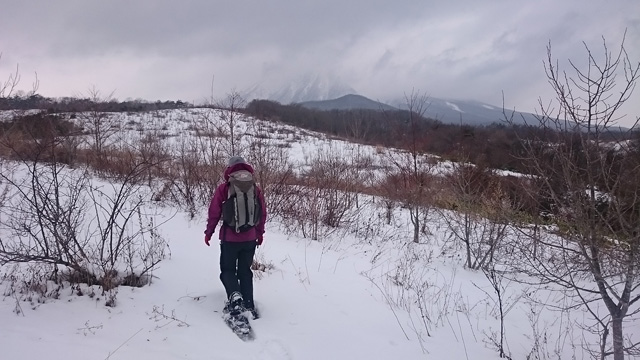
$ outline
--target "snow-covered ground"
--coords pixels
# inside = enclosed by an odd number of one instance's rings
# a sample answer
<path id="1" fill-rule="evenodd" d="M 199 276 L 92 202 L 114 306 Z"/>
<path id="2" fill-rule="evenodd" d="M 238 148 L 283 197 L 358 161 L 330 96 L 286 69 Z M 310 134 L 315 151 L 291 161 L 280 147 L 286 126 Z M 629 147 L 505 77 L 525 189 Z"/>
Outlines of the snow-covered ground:
<path id="1" fill-rule="evenodd" d="M 0 110 L 0 121 L 6 121 L 10 120 L 16 116 L 20 116 L 31 115 L 39 113 L 43 111 L 44 110 Z"/>
<path id="2" fill-rule="evenodd" d="M 263 318 L 252 322 L 257 338 L 253 343 L 243 343 L 223 323 L 220 312 L 225 297 L 223 288 L 218 278 L 218 246 L 207 247 L 203 241 L 204 221 L 187 221 L 186 216 L 178 215 L 162 227 L 162 234 L 170 240 L 171 259 L 165 260 L 156 272 L 153 285 L 140 288 L 120 287 L 117 297 L 117 307 L 105 307 L 100 292 L 93 298 L 75 295 L 73 289 L 65 288 L 59 300 L 50 300 L 43 304 L 21 303 L 22 315 L 13 314 L 16 303 L 11 296 L 0 301 L 0 317 L 3 329 L 0 338 L 2 357 L 6 359 L 241 359 L 310 359 L 373 358 L 384 359 L 421 357 L 421 350 L 404 337 L 387 306 L 376 291 L 359 272 L 367 269 L 367 257 L 354 248 L 349 253 L 325 252 L 319 244 L 295 238 L 291 239 L 270 227 L 263 245 L 256 256 L 273 264 L 275 269 L 255 280 L 256 300 Z"/>
<path id="3" fill-rule="evenodd" d="M 118 290 L 116 307 L 107 307 L 99 287 L 75 289 L 64 287 L 58 299 L 47 299 L 42 303 L 34 299 L 18 301 L 15 295 L 5 295 L 0 302 L 0 359 L 261 359 L 270 360 L 293 359 L 499 359 L 495 343 L 500 330 L 496 297 L 484 273 L 463 268 L 462 250 L 451 245 L 450 237 L 438 214 L 433 212 L 428 226 L 430 233 L 420 244 L 413 243 L 408 214 L 401 208 L 394 208 L 391 224 L 386 224 L 384 206 L 371 198 L 361 199 L 360 230 L 343 229 L 313 241 L 291 233 L 276 218 L 267 224 L 264 244 L 258 250 L 256 259 L 271 268 L 265 272 L 255 271 L 255 298 L 262 317 L 251 322 L 257 338 L 252 342 L 243 342 L 228 329 L 221 318 L 224 290 L 218 278 L 219 246 L 206 247 L 203 240 L 206 206 L 199 208 L 195 218 L 176 209 L 165 208 L 158 219 L 161 235 L 167 240 L 171 255 L 153 272 L 153 284 L 139 288 L 121 286 Z M 562 303 L 545 290 L 505 281 L 502 297 L 505 305 L 505 348 L 513 359 L 588 358 L 580 343 L 595 344 L 596 339 L 580 330 L 573 320 L 591 325 L 588 315 L 578 310 L 570 314 L 543 309 L 534 299 L 542 299 L 547 303 Z M 352 144 L 278 124 L 279 141 L 290 143 L 288 156 L 301 163 L 325 146 L 337 148 L 340 153 L 366 152 L 382 165 L 386 161 L 380 149 Z M 184 113 L 202 111 L 189 109 L 155 114 L 134 114 L 124 120 L 131 128 L 131 137 L 155 130 L 172 140 L 190 133 L 189 121 L 182 121 Z M 631 339 L 640 332 L 638 323 L 624 324 Z M 1 274 L 8 274 L 12 266 L 0 267 Z M 451 164 L 442 163 L 440 172 L 450 168 Z"/>
<path id="4" fill-rule="evenodd" d="M 218 278 L 219 247 L 206 247 L 203 241 L 204 218 L 191 220 L 181 212 L 162 226 L 162 233 L 169 241 L 171 255 L 154 273 L 153 284 L 141 288 L 119 287 L 116 307 L 107 307 L 98 287 L 94 297 L 89 297 L 87 288 L 80 297 L 71 287 L 66 287 L 58 300 L 49 299 L 43 304 L 20 301 L 21 314 L 15 314 L 16 302 L 14 297 L 4 297 L 0 303 L 2 357 L 8 359 L 365 359 L 465 359 L 493 359 L 497 354 L 485 346 L 481 331 L 490 327 L 464 307 L 478 307 L 488 323 L 496 324 L 490 315 L 490 306 L 471 283 L 483 283 L 482 275 L 443 265 L 432 270 L 445 282 L 453 282 L 448 290 L 451 308 L 440 328 L 432 330 L 432 337 L 426 336 L 418 319 L 400 308 L 390 307 L 384 287 L 388 287 L 388 278 L 398 264 L 389 260 L 389 254 L 405 254 L 407 244 L 363 245 L 353 239 L 328 240 L 324 243 L 284 235 L 273 223 L 268 226 L 264 244 L 258 249 L 257 260 L 274 266 L 267 273 L 257 272 L 255 282 L 255 298 L 263 317 L 252 322 L 257 339 L 249 343 L 242 342 L 223 323 L 220 312 L 226 295 Z M 461 294 L 473 293 L 472 298 L 464 299 Z"/>

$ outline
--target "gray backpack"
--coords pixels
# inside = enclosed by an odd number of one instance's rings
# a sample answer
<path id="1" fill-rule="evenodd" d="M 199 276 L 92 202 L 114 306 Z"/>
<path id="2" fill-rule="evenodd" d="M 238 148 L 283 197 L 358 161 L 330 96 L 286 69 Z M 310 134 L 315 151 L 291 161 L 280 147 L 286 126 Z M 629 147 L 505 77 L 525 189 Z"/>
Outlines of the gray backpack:
<path id="1" fill-rule="evenodd" d="M 229 175 L 229 187 L 227 199 L 223 202 L 222 209 L 222 216 L 223 224 L 234 230 L 237 234 L 249 230 L 259 223 L 262 213 L 261 204 L 257 195 L 257 191 L 254 179 L 252 173 L 246 170 L 239 170 Z"/>

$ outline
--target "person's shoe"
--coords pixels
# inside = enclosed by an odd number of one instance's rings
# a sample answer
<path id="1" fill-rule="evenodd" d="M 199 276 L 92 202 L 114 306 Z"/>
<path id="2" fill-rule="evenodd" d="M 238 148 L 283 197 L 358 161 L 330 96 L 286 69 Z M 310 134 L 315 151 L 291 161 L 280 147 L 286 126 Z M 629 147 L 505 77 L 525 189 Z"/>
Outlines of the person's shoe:
<path id="1" fill-rule="evenodd" d="M 228 313 L 231 315 L 238 315 L 244 311 L 243 303 L 243 299 L 241 293 L 236 291 L 231 294 L 225 307 L 224 312 Z"/>

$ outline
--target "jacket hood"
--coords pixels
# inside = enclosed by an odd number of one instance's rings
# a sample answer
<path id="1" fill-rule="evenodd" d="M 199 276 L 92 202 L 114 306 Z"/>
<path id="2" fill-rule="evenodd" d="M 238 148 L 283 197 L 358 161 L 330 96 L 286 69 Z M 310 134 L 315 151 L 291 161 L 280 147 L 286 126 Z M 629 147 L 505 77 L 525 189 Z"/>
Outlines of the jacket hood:
<path id="1" fill-rule="evenodd" d="M 254 172 L 254 170 L 252 166 L 248 164 L 244 163 L 237 163 L 237 164 L 227 167 L 224 173 L 224 179 L 227 183 L 229 180 L 230 174 L 237 171 L 242 170 L 246 170 L 250 172 L 252 175 Z"/>

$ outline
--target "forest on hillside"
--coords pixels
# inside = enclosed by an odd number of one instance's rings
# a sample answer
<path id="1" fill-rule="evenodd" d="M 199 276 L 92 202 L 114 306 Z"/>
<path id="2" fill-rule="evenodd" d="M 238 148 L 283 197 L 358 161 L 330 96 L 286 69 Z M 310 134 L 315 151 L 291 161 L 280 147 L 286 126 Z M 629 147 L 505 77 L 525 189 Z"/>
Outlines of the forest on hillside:
<path id="1" fill-rule="evenodd" d="M 570 136 L 571 132 L 531 124 L 525 125 L 509 122 L 507 113 L 503 122 L 479 126 L 442 123 L 407 110 L 386 111 L 362 109 L 324 111 L 306 108 L 296 104 L 285 105 L 274 101 L 255 99 L 245 105 L 243 99 L 235 110 L 263 120 L 280 122 L 310 130 L 322 132 L 339 138 L 371 145 L 387 147 L 407 148 L 409 142 L 418 151 L 437 155 L 453 161 L 466 161 L 489 168 L 523 172 L 528 171 L 521 160 L 524 155 L 523 142 L 534 140 L 549 141 L 560 136 Z M 82 98 L 48 98 L 33 94 L 24 96 L 0 97 L 0 110 L 43 110 L 49 115 L 90 111 L 119 112 L 136 112 L 188 108 L 195 105 L 180 101 L 149 102 L 141 99 L 120 101 L 112 99 Z M 622 131 L 616 128 L 608 128 L 598 135 L 601 140 L 611 142 L 632 140 L 637 141 L 640 137 L 640 130 Z M 29 116 L 19 121 L 34 121 L 45 114 Z M 222 103 L 210 107 L 222 109 L 226 105 Z"/>

